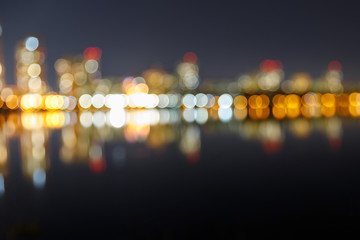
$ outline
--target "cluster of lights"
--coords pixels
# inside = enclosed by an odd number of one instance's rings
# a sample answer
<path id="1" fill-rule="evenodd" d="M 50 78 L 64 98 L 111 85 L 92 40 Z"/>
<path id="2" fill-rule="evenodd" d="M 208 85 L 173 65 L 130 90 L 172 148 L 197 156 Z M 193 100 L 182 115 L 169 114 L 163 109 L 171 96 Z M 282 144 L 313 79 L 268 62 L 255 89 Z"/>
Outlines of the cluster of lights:
<path id="1" fill-rule="evenodd" d="M 149 94 L 142 92 L 138 92 L 136 93 L 132 93 L 128 95 L 124 94 L 111 94 L 105 95 L 97 93 L 92 96 L 88 94 L 81 95 L 79 99 L 79 107 L 84 110 L 91 109 L 98 109 L 105 108 L 109 109 L 124 108 L 147 108 L 149 109 L 158 107 L 159 108 L 174 108 L 179 107 L 180 101 L 180 96 L 176 94 L 162 94 L 158 95 L 154 94 Z"/>
<path id="2" fill-rule="evenodd" d="M 186 90 L 192 90 L 196 89 L 199 85 L 199 69 L 196 63 L 197 63 L 197 58 L 196 54 L 192 52 L 189 52 L 184 55 L 183 59 L 183 63 L 180 63 L 177 68 L 177 72 L 179 76 L 181 86 Z"/>
<path id="3" fill-rule="evenodd" d="M 107 125 L 108 126 L 116 128 L 120 128 L 129 124 L 130 125 L 139 126 L 163 124 L 172 124 L 177 123 L 180 119 L 177 111 L 173 111 L 165 109 L 158 110 L 154 109 L 150 110 L 129 112 L 122 109 L 112 109 L 107 112 L 100 111 L 92 112 L 89 111 L 81 112 L 79 116 L 79 121 L 82 126 L 88 128 L 94 126 L 97 128 L 101 128 Z"/>
<path id="4" fill-rule="evenodd" d="M 92 111 L 112 109 L 129 109 L 182 108 L 184 113 L 184 119 L 188 122 L 196 121 L 200 123 L 205 123 L 207 118 L 219 119 L 225 122 L 230 121 L 234 115 L 236 119 L 243 119 L 248 116 L 252 119 L 265 119 L 272 115 L 275 119 L 294 118 L 301 116 L 308 118 L 317 117 L 331 117 L 335 115 L 358 117 L 360 116 L 360 93 L 354 92 L 349 94 L 317 93 L 307 93 L 303 95 L 289 94 L 277 94 L 271 99 L 266 95 L 252 95 L 247 98 L 243 95 L 238 95 L 234 97 L 226 93 L 219 96 L 201 93 L 195 94 L 186 94 L 182 97 L 177 94 L 150 94 L 142 92 L 132 93 L 128 95 L 124 94 L 96 94 L 92 95 L 86 94 L 81 95 L 78 101 L 75 97 L 55 94 L 42 95 L 38 93 L 30 93 L 18 96 L 9 88 L 5 88 L 1 91 L 0 100 L 0 105 L 9 109 L 14 110 L 19 108 L 25 111 L 54 110 L 60 110 L 71 111 L 77 108 L 83 111 L 91 110 Z"/>
<path id="5" fill-rule="evenodd" d="M 52 94 L 41 96 L 43 95 L 37 94 L 25 94 L 21 96 L 20 103 L 20 108 L 25 111 L 44 110 L 65 110 L 70 111 L 74 110 L 77 105 L 77 101 L 75 97 L 70 96 L 56 95 L 57 94 L 51 95 Z"/>
<path id="6" fill-rule="evenodd" d="M 26 130 L 33 130 L 40 129 L 44 128 L 55 129 L 67 126 L 73 123 L 74 123 L 74 117 L 70 114 L 66 112 L 58 111 L 54 111 L 56 112 L 25 112 L 21 114 L 21 126 Z"/>
<path id="7" fill-rule="evenodd" d="M 20 43 L 17 49 L 16 54 L 16 63 L 17 61 L 16 69 L 16 73 L 17 85 L 21 93 L 44 93 L 48 90 L 44 80 L 45 79 L 44 70 L 45 54 L 44 49 L 41 48 L 38 38 L 32 36 L 25 39 L 25 41 Z"/>
<path id="8" fill-rule="evenodd" d="M 245 74 L 240 76 L 237 81 L 229 83 L 228 90 L 232 92 L 242 92 L 246 94 L 255 94 L 259 92 L 272 92 L 281 91 L 286 94 L 304 94 L 311 91 L 318 92 L 340 93 L 343 92 L 344 88 L 342 84 L 343 74 L 341 70 L 341 64 L 337 61 L 331 61 L 328 65 L 328 70 L 323 77 L 315 80 L 317 81 L 313 81 L 308 73 L 296 73 L 289 79 L 284 79 L 284 75 L 282 63 L 279 61 L 266 59 L 260 65 L 260 71 L 252 74 Z"/>
<path id="9" fill-rule="evenodd" d="M 282 119 L 286 117 L 291 118 L 296 118 L 302 116 L 307 118 L 320 117 L 322 116 L 327 117 L 332 117 L 335 115 L 345 116 L 360 117 L 360 94 L 356 92 L 349 94 L 336 94 L 328 93 L 324 94 L 314 93 L 309 93 L 299 96 L 294 94 L 286 95 L 275 95 L 273 98 L 273 104 L 272 113 L 274 117 L 278 119 Z"/>
<path id="10" fill-rule="evenodd" d="M 101 78 L 101 74 L 99 70 L 100 64 L 100 59 L 103 52 L 98 48 L 94 47 L 90 47 L 85 50 L 83 54 L 83 58 L 77 58 L 59 59 L 56 61 L 54 66 L 59 78 L 59 89 L 61 94 L 68 95 L 76 96 L 77 97 L 87 92 L 91 91 L 90 82 L 97 80 Z"/>
<path id="11" fill-rule="evenodd" d="M 87 128 L 93 126 L 97 128 L 101 128 L 107 125 L 115 128 L 120 128 L 129 124 L 138 126 L 149 125 L 153 126 L 159 124 L 172 124 L 180 121 L 181 116 L 186 123 L 191 123 L 195 122 L 201 125 L 206 123 L 210 120 L 214 121 L 229 122 L 234 118 L 237 120 L 244 120 L 248 115 L 250 119 L 256 120 L 259 119 L 267 119 L 272 115 L 276 119 L 306 117 L 304 118 L 332 117 L 336 114 L 343 116 L 360 117 L 360 93 L 352 93 L 348 95 L 336 95 L 328 93 L 323 95 L 312 93 L 308 93 L 300 97 L 294 94 L 286 95 L 277 94 L 271 100 L 265 95 L 252 95 L 248 99 L 244 96 L 240 95 L 233 98 L 229 95 L 214 96 L 215 102 L 210 108 L 201 107 L 183 108 L 182 111 L 169 109 L 154 109 L 130 111 L 121 107 L 112 107 L 108 105 L 109 110 L 103 111 L 91 111 L 84 109 L 79 114 L 79 121 L 83 127 Z M 55 112 L 39 112 L 39 115 L 23 114 L 22 121 L 24 126 L 30 129 L 33 127 L 44 126 L 52 128 L 60 128 L 74 121 L 70 121 L 70 113 L 53 111 Z M 64 106 L 63 96 L 57 95 L 49 95 L 44 98 L 40 96 L 36 96 L 37 100 L 23 102 L 34 102 L 38 105 L 41 99 L 47 108 L 57 108 L 61 110 L 60 106 Z M 36 97 L 33 95 L 24 95 L 30 97 Z M 94 95 L 95 99 L 99 98 Z M 90 102 L 94 99 L 91 97 Z M 37 116 L 38 120 L 33 116 Z"/>
<path id="12" fill-rule="evenodd" d="M 328 93 L 324 94 L 314 93 L 307 93 L 303 95 L 289 94 L 290 95 L 277 94 L 271 99 L 266 95 L 252 95 L 247 98 L 243 95 L 239 95 L 234 98 L 229 94 L 225 94 L 218 96 L 206 95 L 201 93 L 195 96 L 191 94 L 184 95 L 182 103 L 184 107 L 184 119 L 189 122 L 196 121 L 199 116 L 199 122 L 205 122 L 206 116 L 205 112 L 201 110 L 190 110 L 195 107 L 199 108 L 204 107 L 209 108 L 209 116 L 213 119 L 219 119 L 224 122 L 232 120 L 232 115 L 239 120 L 246 118 L 248 116 L 252 119 L 267 119 L 271 114 L 275 119 L 294 118 L 302 116 L 307 118 L 322 117 L 331 117 L 336 115 L 358 117 L 360 116 L 360 93 L 354 92 L 349 94 L 338 94 Z M 231 108 L 233 105 L 233 112 Z"/>

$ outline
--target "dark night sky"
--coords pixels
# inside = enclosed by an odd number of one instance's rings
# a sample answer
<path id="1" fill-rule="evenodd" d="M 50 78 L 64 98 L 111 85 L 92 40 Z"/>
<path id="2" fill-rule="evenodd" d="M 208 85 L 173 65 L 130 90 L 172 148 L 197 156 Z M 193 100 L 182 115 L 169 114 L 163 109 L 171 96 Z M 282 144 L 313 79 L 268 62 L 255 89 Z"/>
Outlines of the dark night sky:
<path id="1" fill-rule="evenodd" d="M 203 78 L 235 77 L 242 73 L 256 69 L 263 58 L 276 59 L 283 61 L 286 77 L 290 77 L 294 72 L 307 71 L 314 77 L 319 77 L 326 69 L 329 61 L 338 60 L 342 63 L 345 79 L 347 81 L 360 79 L 360 37 L 359 25 L 360 21 L 357 7 L 354 2 L 332 1 L 214 1 L 112 1 L 108 0 L 96 1 L 92 0 L 82 1 L 0 0 L 0 17 L 3 27 L 3 40 L 8 80 L 13 78 L 14 47 L 17 41 L 31 34 L 39 34 L 48 50 L 48 74 L 51 85 L 55 86 L 53 64 L 57 58 L 74 53 L 81 53 L 87 46 L 99 46 L 103 51 L 102 71 L 105 76 L 129 74 L 139 74 L 144 70 L 155 65 L 162 65 L 166 70 L 173 71 L 177 63 L 187 51 L 197 52 L 200 62 L 200 73 Z"/>

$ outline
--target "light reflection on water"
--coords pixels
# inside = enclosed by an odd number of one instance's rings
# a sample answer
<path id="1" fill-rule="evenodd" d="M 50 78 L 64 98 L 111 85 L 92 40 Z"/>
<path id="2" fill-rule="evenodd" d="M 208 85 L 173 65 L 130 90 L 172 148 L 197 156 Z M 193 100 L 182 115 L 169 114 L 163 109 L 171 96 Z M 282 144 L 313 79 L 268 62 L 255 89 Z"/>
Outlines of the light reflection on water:
<path id="1" fill-rule="evenodd" d="M 341 147 L 343 122 L 351 123 L 358 120 L 334 117 L 330 118 L 307 119 L 301 118 L 279 121 L 274 119 L 258 120 L 236 120 L 231 118 L 232 109 L 228 108 L 229 112 L 224 115 L 219 111 L 219 118 L 227 120 L 222 122 L 215 119 L 208 119 L 209 114 L 206 109 L 186 109 L 182 112 L 177 109 L 165 109 L 137 110 L 127 111 L 123 109 L 117 109 L 106 112 L 99 111 L 93 112 L 30 112 L 12 113 L 8 115 L 1 115 L 0 154 L 0 195 L 5 192 L 7 175 L 11 173 L 7 167 L 12 155 L 9 151 L 9 139 L 18 139 L 22 173 L 37 188 L 42 188 L 46 185 L 47 173 L 51 166 L 50 151 L 58 151 L 59 159 L 65 164 L 78 163 L 87 164 L 92 172 L 99 173 L 106 171 L 107 160 L 105 156 L 104 144 L 111 142 L 133 144 L 138 143 L 147 148 L 154 149 L 163 149 L 174 143 L 189 164 L 196 164 L 200 159 L 201 142 L 203 133 L 215 137 L 219 134 L 234 135 L 248 141 L 255 141 L 256 144 L 260 144 L 264 152 L 268 154 L 275 154 L 282 151 L 287 137 L 287 131 L 293 138 L 304 139 L 309 137 L 312 132 L 320 132 L 328 143 L 330 148 L 335 149 Z M 127 149 L 120 145 L 111 150 L 113 158 L 120 162 L 125 162 L 128 155 Z M 49 142 L 53 131 L 60 131 L 60 136 L 56 135 L 52 136 L 60 138 L 60 146 L 50 146 Z M 228 145 L 236 150 L 236 146 L 230 142 L 218 142 L 219 148 L 224 144 Z M 251 156 L 251 153 L 244 152 L 243 156 Z"/>

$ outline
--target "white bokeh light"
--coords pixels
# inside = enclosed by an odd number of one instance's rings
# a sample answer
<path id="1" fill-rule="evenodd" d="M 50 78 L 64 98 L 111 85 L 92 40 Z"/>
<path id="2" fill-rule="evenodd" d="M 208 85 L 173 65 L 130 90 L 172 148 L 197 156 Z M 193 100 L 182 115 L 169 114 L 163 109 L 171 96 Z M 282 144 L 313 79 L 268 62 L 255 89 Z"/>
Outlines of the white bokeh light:
<path id="1" fill-rule="evenodd" d="M 187 108 L 194 108 L 196 104 L 196 97 L 192 94 L 187 94 L 183 97 L 182 101 L 183 105 Z"/>
<path id="2" fill-rule="evenodd" d="M 35 37 L 28 37 L 25 41 L 25 46 L 27 50 L 32 51 L 36 50 L 39 46 L 39 40 Z"/>
<path id="3" fill-rule="evenodd" d="M 233 102 L 233 99 L 231 95 L 226 93 L 224 94 L 223 94 L 219 97 L 218 101 L 219 107 L 224 109 L 229 108 L 230 108 Z"/>

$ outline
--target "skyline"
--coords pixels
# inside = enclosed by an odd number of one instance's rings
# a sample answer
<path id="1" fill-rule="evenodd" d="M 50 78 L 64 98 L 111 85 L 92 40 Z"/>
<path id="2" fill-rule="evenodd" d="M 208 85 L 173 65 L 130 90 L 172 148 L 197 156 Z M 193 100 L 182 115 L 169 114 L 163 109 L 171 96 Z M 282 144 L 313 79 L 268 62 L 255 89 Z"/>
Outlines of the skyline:
<path id="1" fill-rule="evenodd" d="M 321 76 L 317 78 L 313 78 L 308 72 L 299 72 L 295 73 L 290 77 L 286 77 L 282 61 L 273 59 L 266 59 L 262 60 L 258 67 L 250 71 L 239 74 L 235 77 L 229 78 L 209 78 L 204 80 L 199 74 L 199 60 L 197 55 L 193 52 L 186 52 L 173 70 L 171 70 L 172 77 L 180 79 L 184 77 L 181 68 L 182 63 L 195 64 L 196 72 L 196 83 L 193 87 L 187 86 L 190 91 L 197 89 L 201 85 L 203 90 L 214 84 L 223 89 L 224 84 L 232 88 L 234 83 L 238 82 L 242 86 L 243 79 L 251 77 L 255 81 L 260 81 L 261 75 L 267 74 L 272 72 L 276 73 L 278 80 L 274 82 L 271 80 L 275 86 L 261 87 L 259 82 L 258 82 L 260 90 L 273 92 L 279 89 L 281 84 L 281 91 L 289 93 L 294 91 L 285 86 L 290 82 L 300 78 L 309 83 L 308 89 L 310 91 L 311 81 L 317 91 L 324 80 L 329 82 L 329 74 L 336 78 L 339 84 L 343 84 L 344 76 L 342 64 L 336 60 L 330 61 L 327 66 L 327 70 L 323 72 Z M 23 65 L 21 58 L 24 57 L 20 50 L 23 48 L 27 51 L 32 51 L 38 48 L 40 42 L 41 44 L 40 53 L 41 55 L 42 75 L 41 79 L 43 79 L 52 91 L 58 91 L 58 86 L 60 74 L 57 70 L 59 62 L 67 61 L 74 62 L 85 60 L 94 59 L 97 67 L 94 73 L 98 72 L 97 76 L 93 75 L 96 79 L 101 80 L 112 81 L 115 85 L 120 79 L 124 80 L 129 77 L 134 78 L 141 75 L 147 75 L 147 71 L 158 71 L 165 75 L 166 71 L 160 64 L 151 68 L 143 69 L 141 74 L 127 74 L 119 76 L 104 76 L 100 70 L 103 68 L 102 59 L 103 52 L 100 48 L 92 46 L 85 49 L 82 54 L 69 54 L 64 58 L 57 58 L 49 74 L 49 68 L 46 60 L 48 56 L 48 52 L 46 48 L 43 44 L 43 40 L 39 39 L 37 35 L 33 35 L 25 38 L 17 42 L 15 52 L 16 59 L 15 64 L 16 68 L 21 68 L 19 64 Z M 19 81 L 24 81 L 22 74 L 16 69 L 16 78 L 12 81 L 8 79 L 6 72 L 6 62 L 4 59 L 3 52 L 0 52 L 0 59 L 1 67 L 0 72 L 3 84 L 11 86 L 19 85 Z M 34 49 L 30 49 L 27 45 L 29 39 L 35 41 L 36 45 Z M 344 84 L 352 89 L 357 88 L 356 82 L 348 82 Z M 3 50 L 2 41 L 2 27 L 0 24 L 0 50 Z M 52 75 L 55 69 L 57 75 L 54 82 L 48 75 Z M 321 87 L 322 91 L 338 92 L 340 88 L 338 90 L 332 89 L 327 90 Z M 243 89 L 242 93 L 251 93 L 247 91 Z M 85 62 L 83 62 L 84 66 L 87 68 Z M 93 73 L 87 71 L 90 75 Z M 305 92 L 305 89 L 299 92 Z"/>
<path id="2" fill-rule="evenodd" d="M 70 53 L 80 53 L 89 46 L 97 46 L 103 50 L 103 76 L 116 76 L 130 74 L 140 74 L 142 70 L 161 64 L 168 71 L 172 71 L 185 52 L 192 51 L 198 54 L 199 60 L 200 74 L 203 80 L 210 78 L 234 78 L 242 73 L 257 69 L 263 59 L 275 59 L 283 61 L 286 79 L 296 72 L 307 71 L 314 78 L 320 77 L 326 70 L 328 62 L 338 59 L 343 65 L 345 83 L 360 79 L 360 57 L 356 56 L 359 51 L 360 34 L 355 31 L 357 22 L 355 10 L 346 4 L 340 5 L 329 1 L 326 5 L 295 2 L 294 8 L 285 3 L 242 3 L 228 2 L 221 4 L 189 3 L 185 1 L 175 7 L 165 3 L 124 2 L 120 5 L 115 3 L 97 4 L 93 1 L 86 1 L 89 11 L 84 11 L 84 1 L 78 1 L 70 5 L 68 1 L 49 3 L 42 1 L 32 1 L 21 3 L 23 7 L 19 9 L 16 1 L 5 1 L 0 11 L 0 16 L 4 32 L 3 38 L 5 63 L 8 82 L 14 83 L 14 54 L 16 41 L 33 34 L 39 35 L 48 51 L 47 75 L 51 86 L 56 86 L 56 75 L 52 67 L 56 59 L 63 57 Z M 159 14 L 168 20 L 159 23 Z M 31 22 L 25 20 L 31 17 Z M 110 13 L 105 15 L 101 12 Z"/>

